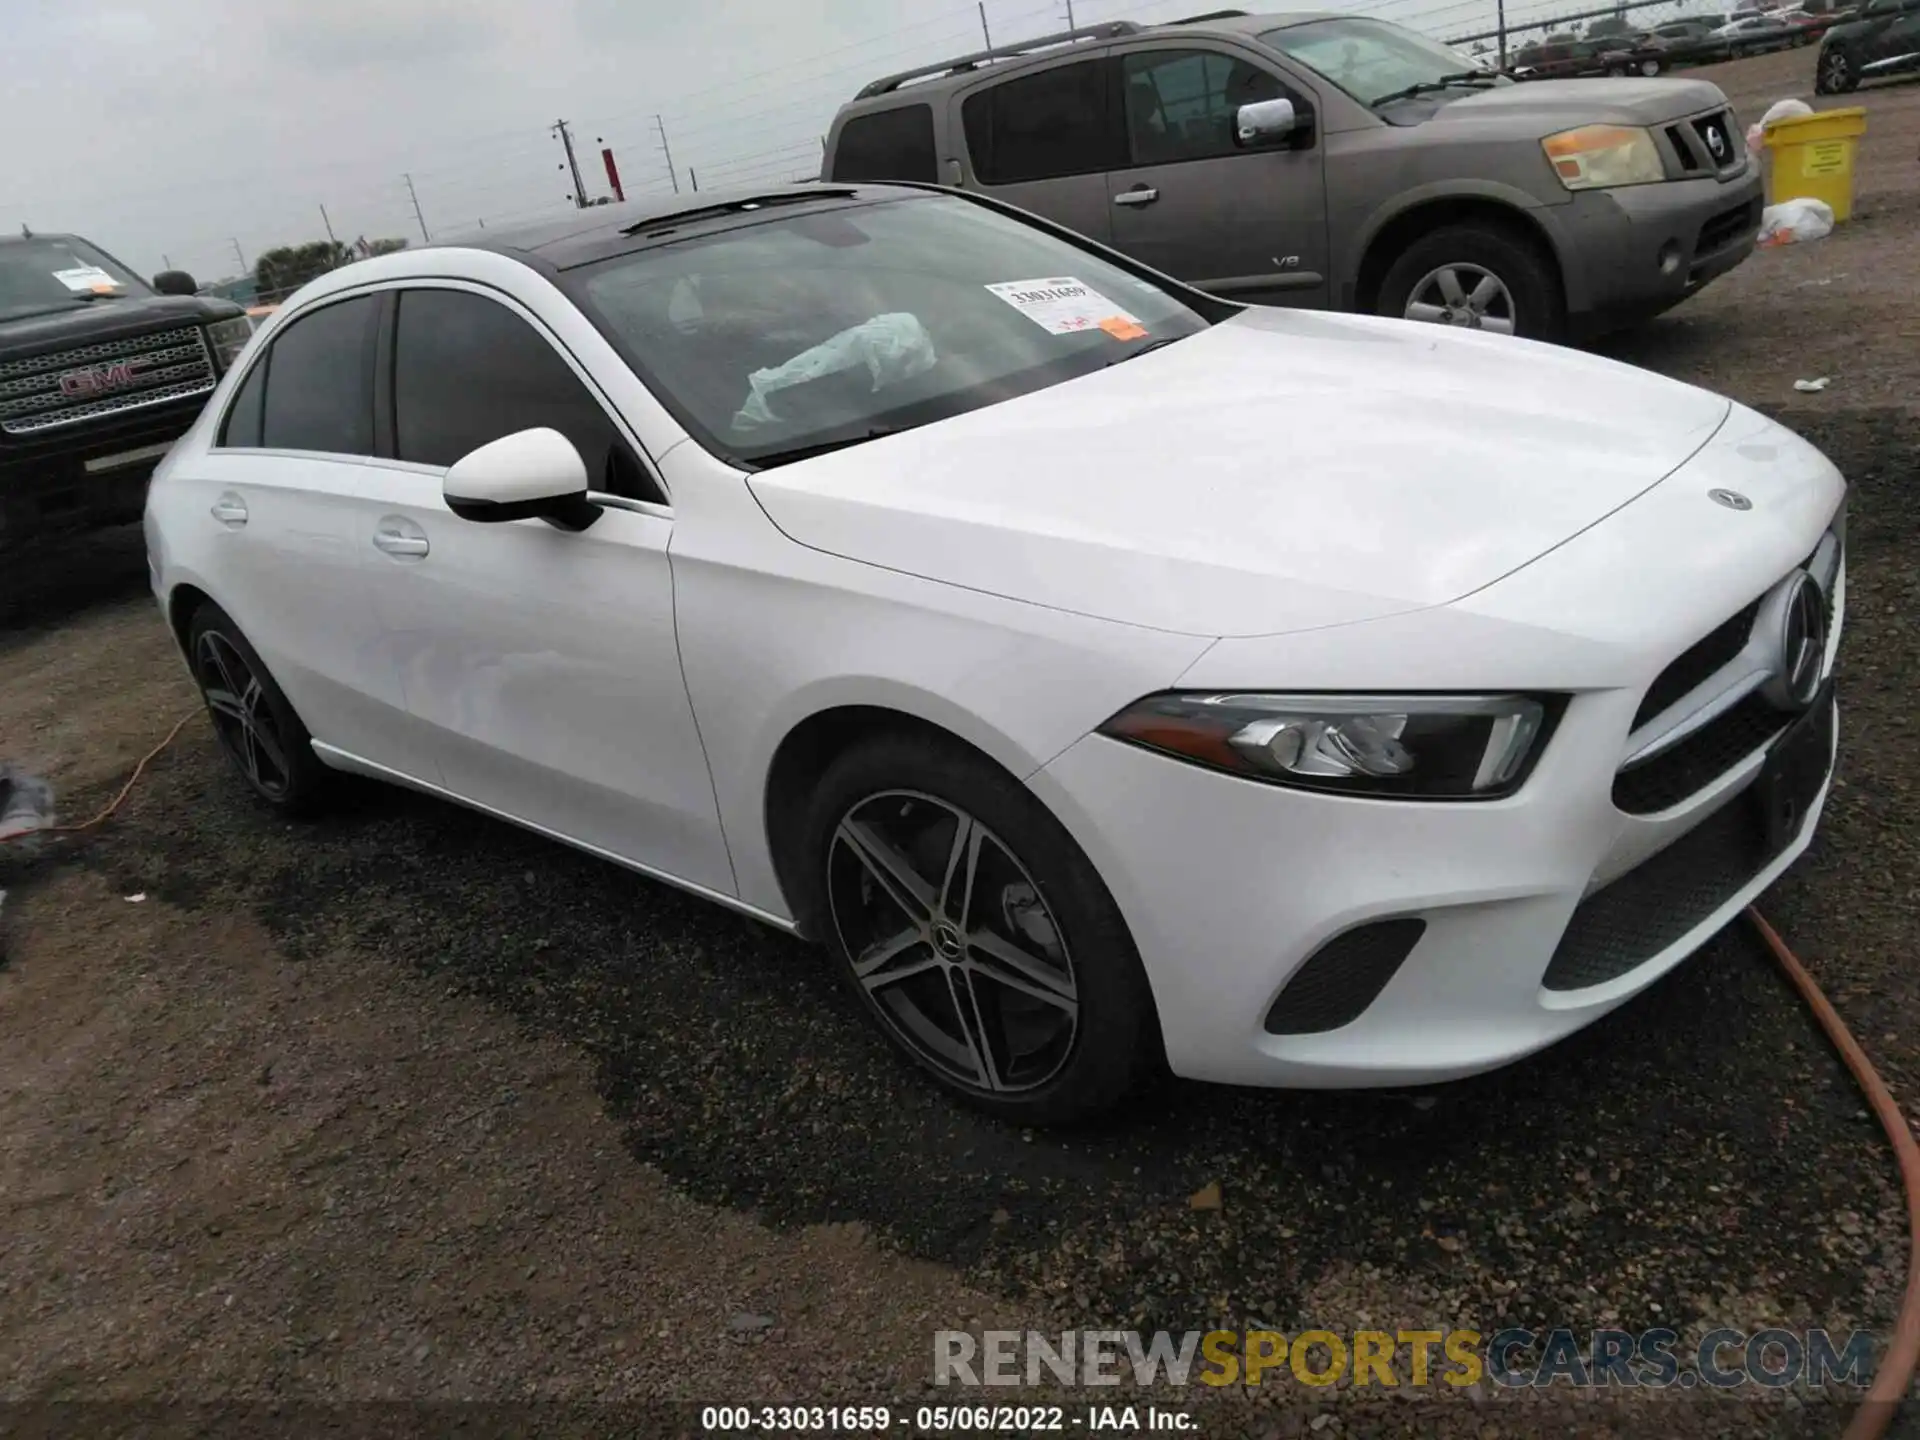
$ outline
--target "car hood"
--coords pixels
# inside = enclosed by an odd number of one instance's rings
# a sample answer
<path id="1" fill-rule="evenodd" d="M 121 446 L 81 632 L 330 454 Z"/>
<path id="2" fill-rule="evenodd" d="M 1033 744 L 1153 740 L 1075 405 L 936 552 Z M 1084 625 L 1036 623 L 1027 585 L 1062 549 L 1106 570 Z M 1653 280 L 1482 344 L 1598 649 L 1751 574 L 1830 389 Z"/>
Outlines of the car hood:
<path id="1" fill-rule="evenodd" d="M 109 341 L 189 324 L 200 325 L 245 314 L 241 307 L 231 302 L 211 297 L 139 295 L 106 299 L 17 318 L 0 318 L 0 353 L 10 358 L 48 352 L 81 344 Z"/>
<path id="2" fill-rule="evenodd" d="M 750 476 L 751 489 L 775 524 L 794 541 L 835 555 L 1001 596 L 1156 629 L 1207 635 L 1257 635 L 1346 623 L 1450 602 L 1513 572 L 1654 486 L 1698 450 L 1727 417 L 1729 401 L 1693 387 L 1568 349 L 1427 324 L 1273 309 L 1249 309 L 1206 332 L 1092 375 L 924 427 Z"/>
<path id="3" fill-rule="evenodd" d="M 1432 123 L 1521 125 L 1531 121 L 1541 136 L 1579 124 L 1600 123 L 1644 126 L 1696 114 L 1728 104 L 1724 93 L 1713 83 L 1697 80 L 1660 78 L 1544 79 L 1472 92 L 1440 108 Z"/>

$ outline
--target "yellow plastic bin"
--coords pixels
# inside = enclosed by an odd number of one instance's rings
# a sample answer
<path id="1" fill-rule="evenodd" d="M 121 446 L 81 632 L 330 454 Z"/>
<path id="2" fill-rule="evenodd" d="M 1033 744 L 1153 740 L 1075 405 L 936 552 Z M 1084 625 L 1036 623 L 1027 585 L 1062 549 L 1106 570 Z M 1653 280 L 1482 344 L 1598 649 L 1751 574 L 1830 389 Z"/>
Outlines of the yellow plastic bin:
<path id="1" fill-rule="evenodd" d="M 1831 206 L 1836 222 L 1845 222 L 1852 213 L 1854 194 L 1854 163 L 1858 140 L 1866 128 L 1866 110 L 1861 107 L 1847 107 L 1777 120 L 1766 128 L 1764 143 L 1772 153 L 1772 202 L 1776 204 L 1796 198 L 1817 199 Z"/>

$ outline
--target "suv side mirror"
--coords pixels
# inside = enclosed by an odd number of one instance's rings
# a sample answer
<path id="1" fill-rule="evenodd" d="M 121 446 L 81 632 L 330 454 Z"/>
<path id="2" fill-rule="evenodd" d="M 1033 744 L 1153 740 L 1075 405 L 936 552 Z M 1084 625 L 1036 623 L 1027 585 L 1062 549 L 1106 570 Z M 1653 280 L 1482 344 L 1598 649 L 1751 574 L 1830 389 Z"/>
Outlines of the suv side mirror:
<path id="1" fill-rule="evenodd" d="M 566 530 L 584 530 L 598 518 L 602 510 L 588 499 L 588 478 L 585 462 L 571 441 L 553 429 L 542 427 L 517 432 L 470 451 L 446 471 L 442 494 L 449 509 L 462 519 L 489 524 L 538 517 Z"/>
<path id="2" fill-rule="evenodd" d="M 179 270 L 166 270 L 155 275 L 153 281 L 153 289 L 161 295 L 180 296 L 190 296 L 196 294 L 198 288 L 194 279 L 189 273 Z"/>
<path id="3" fill-rule="evenodd" d="M 1272 143 L 1293 136 L 1300 128 L 1300 119 L 1292 101 L 1285 97 L 1241 105 L 1236 113 L 1235 136 L 1237 146 L 1246 147 Z"/>

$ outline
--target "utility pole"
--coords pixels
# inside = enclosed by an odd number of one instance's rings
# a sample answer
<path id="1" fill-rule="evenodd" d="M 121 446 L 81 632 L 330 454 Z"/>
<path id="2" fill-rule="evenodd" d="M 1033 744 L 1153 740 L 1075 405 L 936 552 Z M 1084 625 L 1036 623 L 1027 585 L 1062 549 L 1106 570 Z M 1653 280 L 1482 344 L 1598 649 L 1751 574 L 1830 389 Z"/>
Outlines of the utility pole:
<path id="1" fill-rule="evenodd" d="M 689 172 L 690 184 L 692 191 L 698 193 L 697 173 L 695 169 L 690 166 Z"/>
<path id="2" fill-rule="evenodd" d="M 556 122 L 553 131 L 561 140 L 567 158 L 563 168 L 570 170 L 574 189 L 573 198 L 576 208 L 586 208 L 587 203 L 584 191 L 584 185 L 579 171 L 567 120 L 561 119 Z"/>
<path id="3" fill-rule="evenodd" d="M 656 113 L 655 119 L 661 147 L 666 161 L 673 190 L 676 195 L 680 193 L 677 178 L 662 117 Z"/>
<path id="4" fill-rule="evenodd" d="M 236 238 L 231 238 L 231 244 L 242 273 L 249 273 L 249 268 L 239 242 Z"/>
<path id="5" fill-rule="evenodd" d="M 983 0 L 978 0 L 977 6 L 982 27 L 986 48 L 991 50 L 992 42 L 987 17 Z"/>
<path id="6" fill-rule="evenodd" d="M 169 256 L 163 252 L 163 269 L 171 270 L 173 268 Z"/>
<path id="7" fill-rule="evenodd" d="M 1498 0 L 1497 17 L 1498 36 L 1497 40 L 1498 54 L 1498 68 L 1503 72 L 1508 66 L 1508 53 L 1505 0 Z"/>
<path id="8" fill-rule="evenodd" d="M 430 243 L 430 237 L 411 177 L 410 173 L 403 176 L 418 223 L 420 227 L 424 243 Z"/>
<path id="9" fill-rule="evenodd" d="M 1066 0 L 1065 5 L 1069 28 L 1071 30 L 1077 28 L 1074 15 L 1072 0 Z"/>
<path id="10" fill-rule="evenodd" d="M 323 218 L 323 224 L 329 237 L 329 241 L 337 251 L 338 247 L 337 239 L 324 204 L 318 206 Z"/>

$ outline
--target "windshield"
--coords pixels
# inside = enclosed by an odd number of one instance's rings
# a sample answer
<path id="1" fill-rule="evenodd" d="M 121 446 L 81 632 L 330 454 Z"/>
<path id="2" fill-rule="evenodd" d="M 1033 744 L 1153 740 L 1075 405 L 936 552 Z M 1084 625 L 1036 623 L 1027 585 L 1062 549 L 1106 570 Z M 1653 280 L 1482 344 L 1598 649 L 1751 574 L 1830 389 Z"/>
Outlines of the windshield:
<path id="1" fill-rule="evenodd" d="M 38 237 L 30 239 L 0 240 L 0 318 L 15 318 L 74 307 L 97 299 L 150 293 L 142 282 L 113 259 L 86 242 L 74 237 Z"/>
<path id="2" fill-rule="evenodd" d="M 1349 15 L 1308 22 L 1263 32 L 1263 42 L 1297 60 L 1367 106 L 1426 88 L 1440 89 L 1509 83 L 1472 57 L 1393 24 Z"/>
<path id="3" fill-rule="evenodd" d="M 582 269 L 575 292 L 583 307 L 655 392 L 708 449 L 738 463 L 771 465 L 980 408 L 1065 381 L 1206 328 L 1210 320 L 1175 296 L 1037 228 L 968 200 L 928 195 L 770 215 L 757 223 L 664 244 Z"/>

